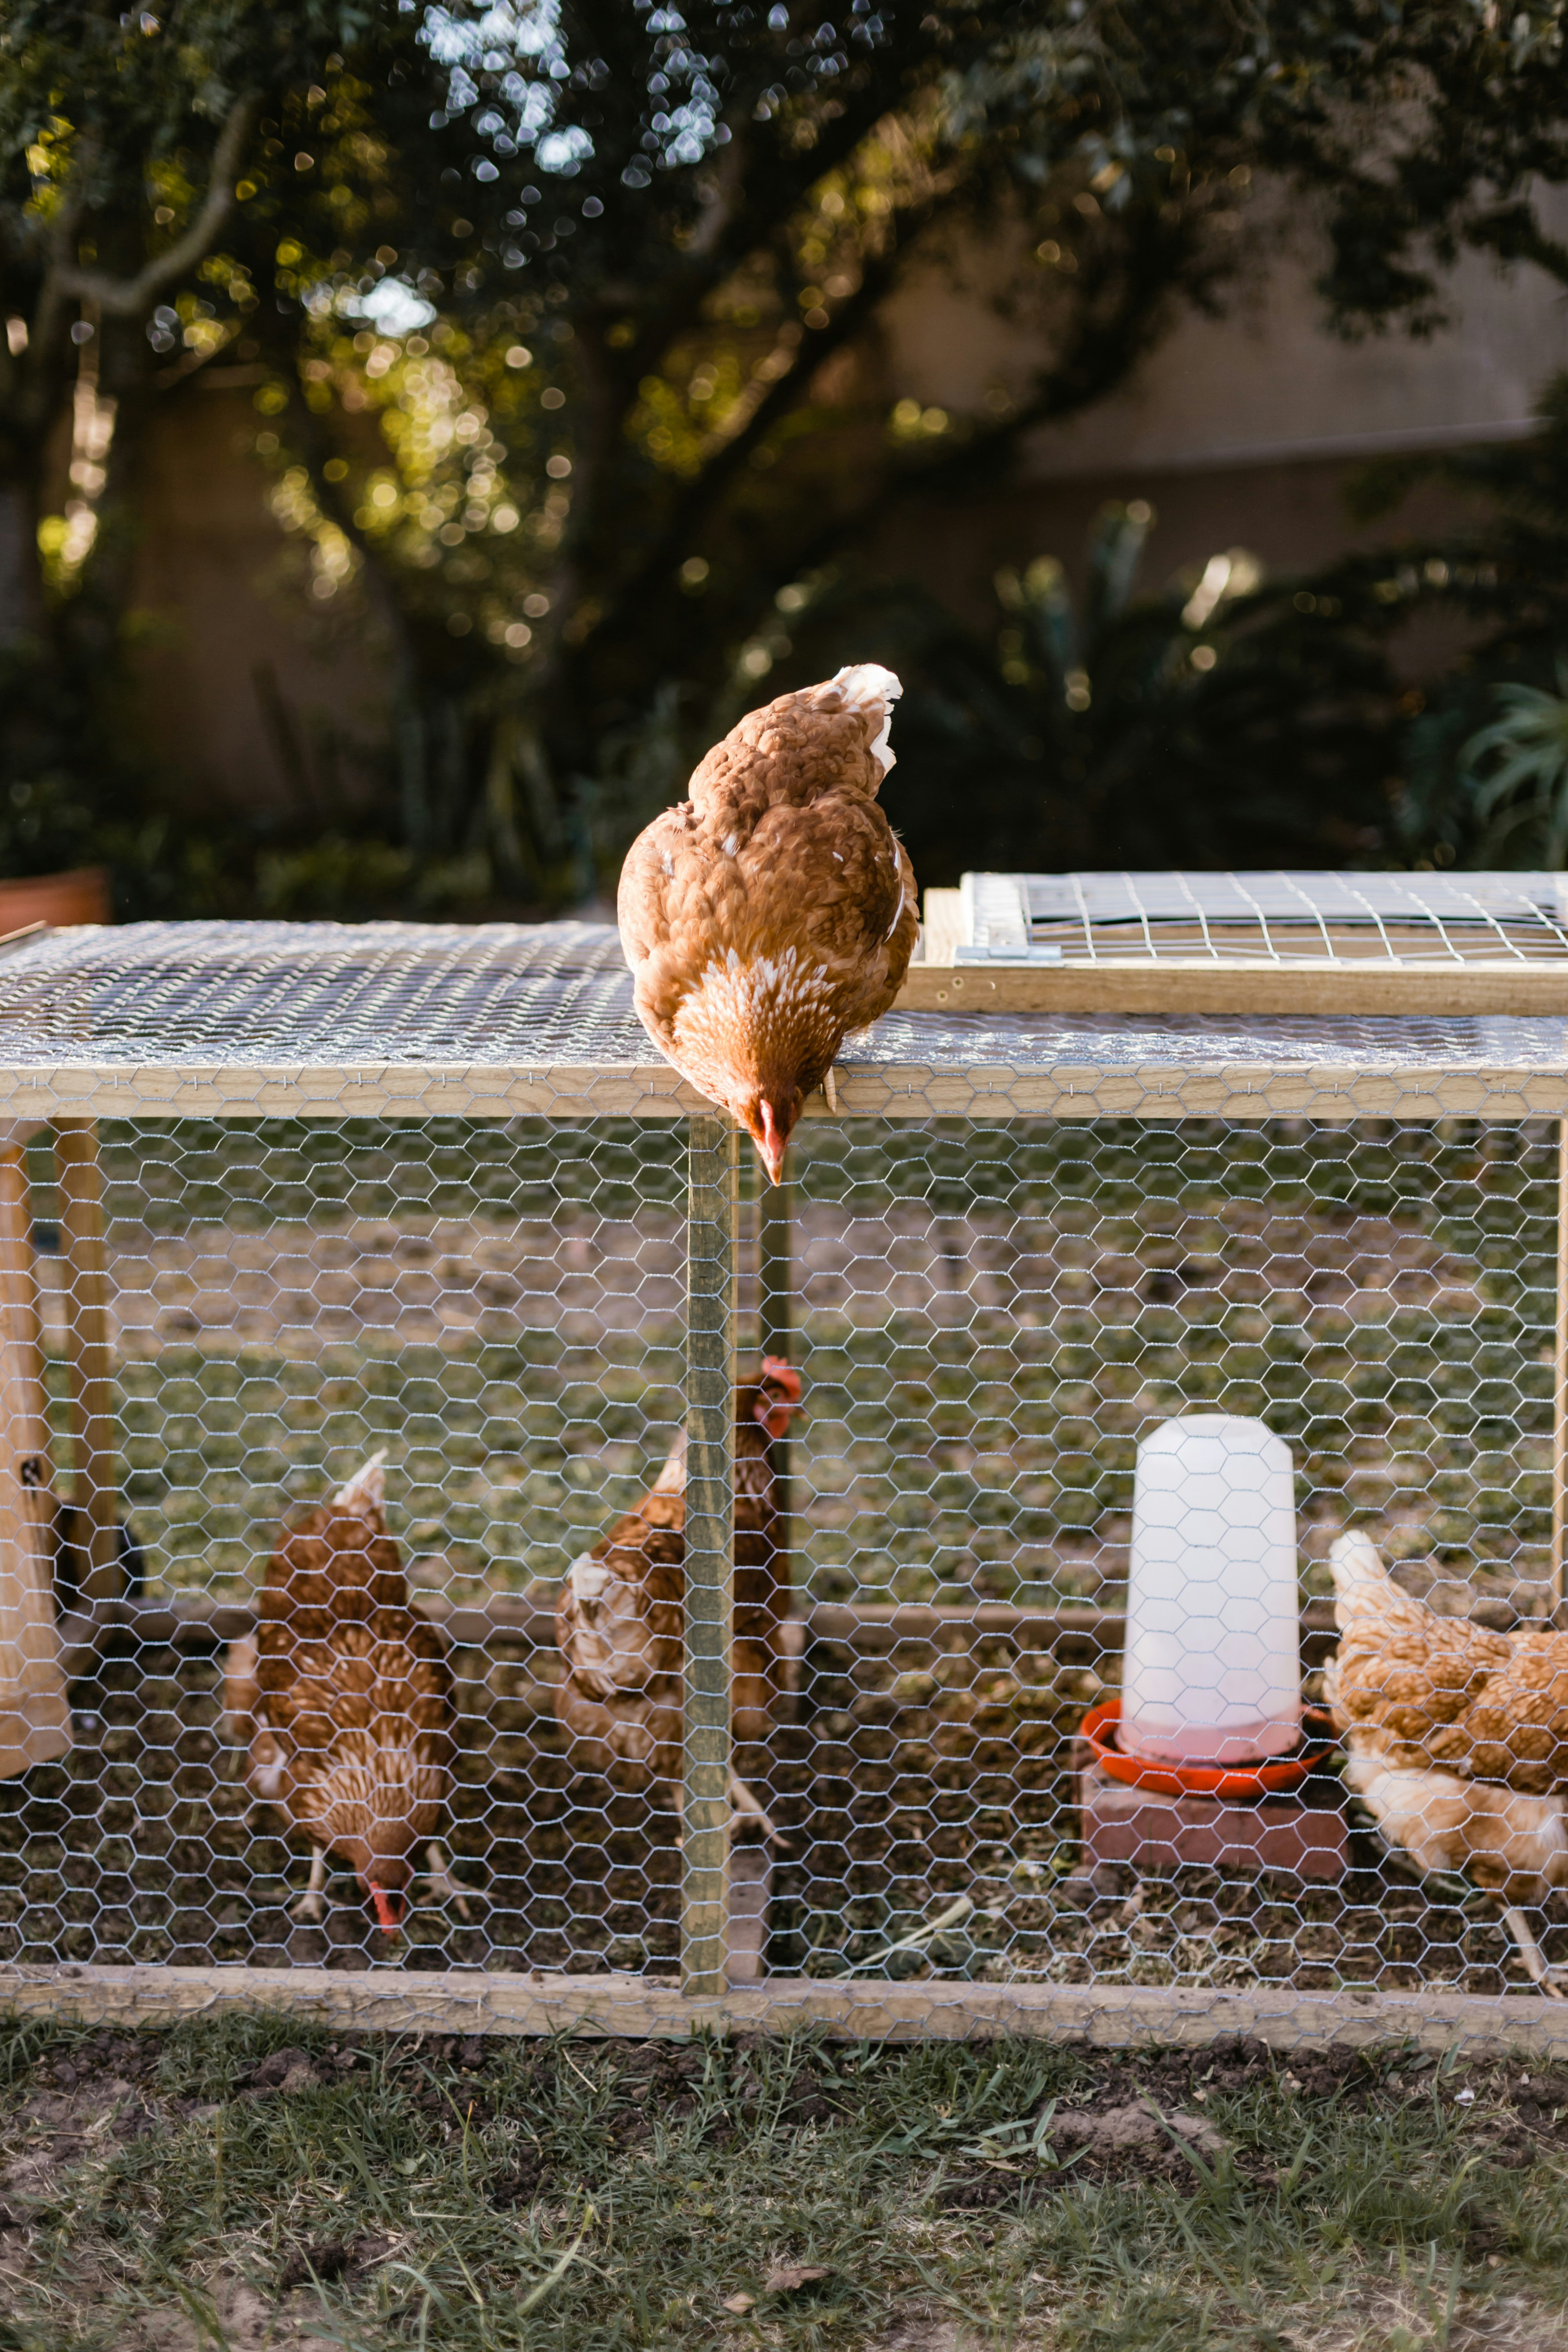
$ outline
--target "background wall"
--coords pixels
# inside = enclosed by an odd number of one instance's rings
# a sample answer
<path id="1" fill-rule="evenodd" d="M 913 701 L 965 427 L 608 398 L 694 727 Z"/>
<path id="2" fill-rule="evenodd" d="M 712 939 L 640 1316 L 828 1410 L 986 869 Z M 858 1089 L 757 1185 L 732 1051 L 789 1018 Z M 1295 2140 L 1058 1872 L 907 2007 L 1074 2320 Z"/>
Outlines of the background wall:
<path id="1" fill-rule="evenodd" d="M 1075 567 L 1092 513 L 1106 498 L 1144 497 L 1157 509 L 1143 571 L 1149 585 L 1226 546 L 1245 545 L 1273 569 L 1315 565 L 1354 540 L 1342 506 L 1346 473 L 1376 455 L 1524 435 L 1542 384 L 1568 362 L 1568 307 L 1539 271 L 1506 276 L 1469 256 L 1451 281 L 1454 323 L 1427 341 L 1393 334 L 1349 343 L 1324 331 L 1310 237 L 1267 225 L 1254 231 L 1256 272 L 1223 318 L 1184 315 L 1123 391 L 1077 418 L 1033 436 L 1006 489 L 952 507 L 912 507 L 885 530 L 875 552 L 884 565 L 927 579 L 977 623 L 993 616 L 992 573 L 1046 551 Z M 149 730 L 191 793 L 220 793 L 237 812 L 352 803 L 385 745 L 392 681 L 340 622 L 314 614 L 269 503 L 270 481 L 251 450 L 258 425 L 247 371 L 235 368 L 196 383 L 157 422 L 148 457 L 136 595 L 145 636 L 141 664 Z M 931 268 L 909 284 L 887 312 L 883 355 L 887 392 L 960 413 L 1021 374 L 1029 359 L 1028 332 L 991 306 L 981 266 Z M 1430 495 L 1401 518 L 1405 529 L 1436 528 L 1446 517 Z"/>

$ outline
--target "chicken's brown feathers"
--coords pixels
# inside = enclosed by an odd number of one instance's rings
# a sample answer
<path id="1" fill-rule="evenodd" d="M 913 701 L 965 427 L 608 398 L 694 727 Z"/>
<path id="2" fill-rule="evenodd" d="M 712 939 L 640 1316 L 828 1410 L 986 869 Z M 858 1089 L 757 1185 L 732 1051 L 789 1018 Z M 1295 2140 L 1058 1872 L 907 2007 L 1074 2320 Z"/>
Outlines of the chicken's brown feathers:
<path id="1" fill-rule="evenodd" d="M 557 1715 L 573 1739 L 580 1763 L 636 1781 L 679 1778 L 684 1675 L 685 1443 L 680 1439 L 653 1487 L 574 1563 L 557 1601 L 556 1633 L 564 1669 L 557 1692 Z M 786 1366 L 745 1386 L 736 1393 L 734 1427 L 735 1597 L 731 1725 L 738 1741 L 765 1738 L 784 1668 L 780 1628 L 787 1602 L 786 1565 L 780 1551 L 777 1494 L 769 1433 L 761 1413 L 798 1398 L 799 1380 Z"/>
<path id="2" fill-rule="evenodd" d="M 268 1566 L 259 1603 L 256 1648 L 252 1780 L 301 1832 L 336 1849 L 358 1867 L 398 1883 L 415 1844 L 435 1834 L 453 1753 L 452 1677 L 439 1633 L 413 1610 L 397 1546 L 387 1534 L 379 1502 L 354 1507 L 318 1505 L 286 1531 Z"/>
<path id="3" fill-rule="evenodd" d="M 914 871 L 876 800 L 885 766 L 878 749 L 898 687 L 890 673 L 866 671 L 873 684 L 850 689 L 837 680 L 781 698 L 742 721 L 694 772 L 689 800 L 657 818 L 632 846 L 622 872 L 617 910 L 639 1017 L 664 1055 L 704 1095 L 745 1124 L 765 1151 L 763 1102 L 784 1139 L 806 1096 L 823 1084 L 846 1037 L 876 1021 L 895 1001 L 919 932 Z"/>
<path id="4" fill-rule="evenodd" d="M 1468 1779 L 1501 1781 L 1524 1793 L 1544 1793 L 1568 1781 L 1568 1634 L 1525 1630 L 1507 1635 L 1464 1618 L 1440 1616 L 1392 1582 L 1369 1539 L 1360 1535 L 1339 1539 L 1331 1555 L 1341 1643 L 1325 1673 L 1325 1691 L 1340 1728 L 1356 1736 L 1360 1751 L 1410 1769 L 1431 1764 Z"/>

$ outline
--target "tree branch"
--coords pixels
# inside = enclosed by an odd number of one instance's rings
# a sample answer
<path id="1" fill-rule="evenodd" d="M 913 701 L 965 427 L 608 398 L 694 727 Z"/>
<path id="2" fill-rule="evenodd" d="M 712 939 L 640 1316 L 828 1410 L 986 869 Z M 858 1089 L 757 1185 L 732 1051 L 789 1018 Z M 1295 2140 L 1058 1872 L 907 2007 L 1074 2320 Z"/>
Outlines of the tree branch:
<path id="1" fill-rule="evenodd" d="M 933 461 L 905 467 L 879 478 L 864 499 L 826 520 L 804 557 L 796 555 L 795 570 L 809 570 L 863 529 L 878 508 L 887 510 L 920 494 L 951 496 L 970 476 L 997 472 L 1026 433 L 1042 425 L 1064 420 L 1108 395 L 1161 338 L 1157 297 L 1192 295 L 1192 282 L 1184 276 L 1183 257 L 1160 251 L 1171 242 L 1186 247 L 1189 268 L 1201 252 L 1185 222 L 1171 239 L 1157 227 L 1124 260 L 1120 289 L 1109 314 L 1097 314 L 1093 297 L 1111 283 L 1114 268 L 1105 268 L 1085 291 L 1070 346 L 1037 381 L 1035 394 L 1005 418 L 954 446 Z"/>
<path id="2" fill-rule="evenodd" d="M 208 253 L 235 201 L 233 183 L 258 100 L 257 93 L 247 91 L 234 101 L 215 146 L 208 191 L 196 218 L 165 252 L 147 263 L 132 278 L 120 278 L 61 259 L 49 271 L 57 299 L 71 298 L 96 302 L 106 316 L 135 319 L 165 289 Z"/>
<path id="3" fill-rule="evenodd" d="M 939 198 L 900 217 L 896 233 L 883 252 L 863 264 L 860 287 L 836 310 L 827 327 L 805 331 L 793 362 L 771 383 L 739 430 L 725 440 L 700 472 L 679 495 L 653 544 L 643 551 L 632 573 L 624 579 L 592 636 L 612 632 L 616 616 L 630 601 L 635 607 L 657 589 L 731 481 L 778 420 L 798 404 L 810 380 L 828 357 L 857 336 L 885 299 L 910 245 L 942 209 Z"/>
<path id="4" fill-rule="evenodd" d="M 1191 292 L 1201 249 L 1190 217 L 1173 231 L 1152 222 L 1131 246 L 1112 248 L 1079 291 L 1074 331 L 1067 347 L 1037 381 L 1034 394 L 1005 418 L 981 428 L 934 460 L 868 468 L 864 494 L 821 518 L 786 559 L 793 572 L 813 568 L 863 530 L 875 513 L 912 497 L 950 494 L 966 474 L 995 473 L 1026 431 L 1073 414 L 1110 391 L 1159 338 L 1158 295 Z M 884 299 L 901 248 L 882 257 L 883 268 L 837 312 L 831 327 L 807 338 L 799 363 L 774 385 L 746 427 L 689 487 L 657 541 L 617 591 L 587 644 L 614 639 L 627 613 L 645 614 L 648 597 L 685 548 L 689 548 L 746 454 L 802 395 L 804 381 L 833 349 L 849 339 Z M 1099 299 L 1115 286 L 1115 298 L 1106 311 Z"/>

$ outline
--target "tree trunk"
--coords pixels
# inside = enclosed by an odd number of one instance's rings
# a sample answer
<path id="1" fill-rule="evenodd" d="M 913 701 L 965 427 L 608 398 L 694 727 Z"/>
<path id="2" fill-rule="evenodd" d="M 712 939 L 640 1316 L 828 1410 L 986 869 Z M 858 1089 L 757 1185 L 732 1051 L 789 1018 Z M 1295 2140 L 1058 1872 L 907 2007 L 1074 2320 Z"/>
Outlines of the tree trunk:
<path id="1" fill-rule="evenodd" d="M 0 654 L 26 640 L 43 637 L 46 619 L 37 539 L 37 470 L 34 466 L 11 479 L 0 479 Z"/>

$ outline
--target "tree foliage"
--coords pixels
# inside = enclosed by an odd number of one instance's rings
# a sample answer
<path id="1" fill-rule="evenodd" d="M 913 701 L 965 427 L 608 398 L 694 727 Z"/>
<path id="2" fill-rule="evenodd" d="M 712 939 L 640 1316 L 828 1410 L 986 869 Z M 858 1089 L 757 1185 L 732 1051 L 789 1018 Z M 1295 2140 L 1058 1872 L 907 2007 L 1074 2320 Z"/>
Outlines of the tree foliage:
<path id="1" fill-rule="evenodd" d="M 1247 215 L 1265 181 L 1315 206 L 1328 238 L 1324 317 L 1347 331 L 1436 322 L 1443 267 L 1463 245 L 1561 271 L 1530 191 L 1568 176 L 1560 7 L 1273 0 L 1209 12 L 1156 0 L 1132 13 L 1093 0 L 853 0 L 828 20 L 802 6 L 634 1 L 177 0 L 121 15 L 81 0 L 0 0 L 0 310 L 26 324 L 26 345 L 0 355 L 0 509 L 32 497 L 89 350 L 117 420 L 95 543 L 47 620 L 26 528 L 0 528 L 0 641 L 41 634 L 106 675 L 144 421 L 216 363 L 256 368 L 257 442 L 319 626 L 374 633 L 395 680 L 391 752 L 366 823 L 384 836 L 379 864 L 337 842 L 278 844 L 249 880 L 281 908 L 324 910 L 351 871 L 427 906 L 489 893 L 560 900 L 580 894 L 729 709 L 792 677 L 798 613 L 821 659 L 857 650 L 898 593 L 865 564 L 876 531 L 902 507 L 930 528 L 1008 473 L 1025 436 L 1114 390 L 1186 304 L 1215 305 L 1262 249 Z M 1029 834 L 1051 799 L 1078 814 L 1060 839 L 1221 840 L 1243 788 L 1211 788 L 1214 740 L 1243 764 L 1267 732 L 1258 652 L 1237 651 L 1171 696 L 1169 612 L 1117 624 L 1131 683 L 1075 724 L 1056 689 L 994 673 L 981 695 L 1013 749 L 990 793 L 994 849 L 970 831 L 965 864 Z M 964 415 L 920 407 L 886 373 L 888 309 L 931 273 L 982 265 L 1020 356 Z M 1270 775 L 1265 835 L 1353 843 L 1368 826 L 1363 761 L 1326 796 L 1306 760 Z M 896 790 L 915 847 L 948 863 L 955 814 L 974 806 L 934 722 L 901 757 Z M 1335 706 L 1372 688 L 1321 635 L 1256 614 L 1244 640 L 1296 669 L 1331 767 Z M 926 616 L 908 705 L 940 712 L 960 630 Z M 1009 625 L 1048 677 L 1050 630 L 1026 586 Z M 1115 822 L 1090 823 L 1074 779 L 1091 771 Z M 1191 818 L 1155 824 L 1162 774 Z"/>

